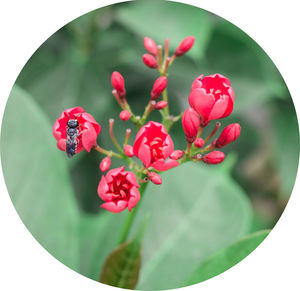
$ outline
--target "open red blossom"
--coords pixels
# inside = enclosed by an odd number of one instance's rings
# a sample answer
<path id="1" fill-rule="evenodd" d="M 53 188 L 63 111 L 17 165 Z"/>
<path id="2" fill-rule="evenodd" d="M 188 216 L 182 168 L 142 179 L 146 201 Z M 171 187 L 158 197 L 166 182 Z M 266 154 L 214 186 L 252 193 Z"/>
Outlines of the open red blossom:
<path id="1" fill-rule="evenodd" d="M 136 137 L 133 147 L 134 154 L 141 160 L 146 168 L 152 167 L 159 171 L 165 171 L 180 164 L 176 161 L 171 159 L 165 160 L 169 158 L 174 149 L 173 141 L 165 128 L 163 124 L 156 122 L 150 121 L 144 126 L 140 129 Z"/>
<path id="2" fill-rule="evenodd" d="M 94 145 L 96 145 L 96 140 L 101 130 L 101 126 L 97 123 L 91 114 L 86 113 L 84 109 L 80 107 L 73 107 L 75 108 L 70 108 L 63 111 L 59 118 L 55 122 L 53 128 L 53 134 L 57 142 L 57 146 L 61 151 L 66 151 L 67 129 L 67 122 L 71 119 L 76 119 L 78 122 L 78 135 L 76 139 L 77 143 L 76 149 L 76 153 L 78 153 L 84 149 L 89 152 Z"/>
<path id="3" fill-rule="evenodd" d="M 111 212 L 117 213 L 122 211 L 126 209 L 126 207 L 130 211 L 135 207 L 140 199 L 140 194 L 138 189 L 139 185 L 136 178 L 135 174 L 133 172 L 125 171 L 124 172 L 125 166 L 111 170 L 105 175 L 107 176 L 102 176 L 101 180 L 98 186 L 98 194 L 101 199 L 106 202 L 99 206 Z"/>
<path id="4" fill-rule="evenodd" d="M 192 85 L 191 92 L 189 96 L 189 100 L 190 106 L 196 110 L 201 117 L 201 125 L 207 125 L 209 121 L 226 117 L 231 114 L 234 104 L 234 92 L 231 86 L 229 79 L 220 74 L 214 74 L 203 78 L 203 74 L 195 79 Z"/>

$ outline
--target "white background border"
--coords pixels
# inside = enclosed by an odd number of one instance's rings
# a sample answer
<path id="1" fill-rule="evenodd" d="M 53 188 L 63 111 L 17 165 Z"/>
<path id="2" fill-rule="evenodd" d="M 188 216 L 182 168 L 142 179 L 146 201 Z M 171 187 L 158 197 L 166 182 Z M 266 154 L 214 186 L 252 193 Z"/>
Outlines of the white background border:
<path id="1" fill-rule="evenodd" d="M 0 221 L 1 225 L 0 254 L 0 290 L 29 290 L 34 291 L 73 290 L 114 290 L 110 287 L 105 286 L 84 277 L 69 269 L 48 254 L 35 240 L 24 226 L 17 214 L 10 200 L 1 171 L 0 180 Z M 7 98 L 17 76 L 26 62 L 37 48 L 54 32 L 70 21 L 85 13 L 102 6 L 117 2 L 111 1 L 49 0 L 1 1 L 0 8 L 0 27 L 1 31 L 0 60 L 0 116 L 2 116 Z M 256 251 L 233 268 L 218 276 L 201 284 L 183 289 L 208 291 L 225 290 L 235 291 L 272 290 L 286 290 L 291 291 L 300 290 L 299 268 L 300 254 L 300 200 L 299 196 L 300 190 L 299 176 L 287 208 L 272 232 Z M 187 3 L 206 9 L 232 22 L 255 39 L 268 54 L 279 69 L 286 82 L 294 101 L 299 116 L 300 105 L 299 58 L 300 49 L 299 36 L 300 19 L 298 5 L 298 1 L 255 0 L 247 1 L 230 0 L 222 1 L 213 0 L 209 1 L 179 1 Z"/>

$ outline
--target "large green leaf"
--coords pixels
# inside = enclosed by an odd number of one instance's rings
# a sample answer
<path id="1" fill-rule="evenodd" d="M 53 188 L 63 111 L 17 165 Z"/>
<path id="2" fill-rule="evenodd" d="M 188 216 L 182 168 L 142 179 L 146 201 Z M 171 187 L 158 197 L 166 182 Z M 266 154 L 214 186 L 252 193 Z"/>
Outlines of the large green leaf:
<path id="1" fill-rule="evenodd" d="M 133 31 L 141 37 L 147 36 L 152 38 L 159 44 L 163 44 L 164 38 L 169 38 L 171 51 L 173 52 L 183 39 L 188 36 L 193 35 L 196 37 L 195 45 L 188 54 L 188 55 L 198 59 L 203 56 L 208 42 L 210 38 L 212 27 L 212 15 L 206 11 L 189 5 L 166 1 L 136 1 L 125 6 L 120 7 L 117 16 L 118 21 Z"/>
<path id="2" fill-rule="evenodd" d="M 1 139 L 1 154 L 3 170 L 8 190 L 14 205 L 23 222 L 35 238 L 53 255 L 62 262 L 77 270 L 78 260 L 78 210 L 74 197 L 66 164 L 66 156 L 56 148 L 55 140 L 52 135 L 52 129 L 47 118 L 27 93 L 18 87 L 14 87 L 8 100 L 3 120 Z"/>
<path id="3" fill-rule="evenodd" d="M 210 257 L 202 263 L 188 280 L 184 282 L 183 286 L 192 285 L 204 281 L 217 275 L 227 270 L 242 260 L 258 247 L 258 246 L 266 237 L 270 231 L 268 230 L 263 230 L 251 234 L 244 237 L 242 239 L 228 247 L 222 250 Z"/>
<path id="4" fill-rule="evenodd" d="M 151 213 L 151 215 L 144 242 L 143 266 L 138 287 L 140 289 L 170 289 L 178 287 L 195 269 L 202 261 L 215 252 L 229 245 L 247 233 L 251 224 L 252 216 L 251 208 L 248 200 L 241 189 L 220 166 L 208 166 L 188 163 L 164 173 L 162 185 L 158 186 L 150 184 L 146 190 L 144 200 L 136 221 L 140 221 L 144 215 L 143 210 Z M 136 229 L 139 224 L 135 224 Z"/>

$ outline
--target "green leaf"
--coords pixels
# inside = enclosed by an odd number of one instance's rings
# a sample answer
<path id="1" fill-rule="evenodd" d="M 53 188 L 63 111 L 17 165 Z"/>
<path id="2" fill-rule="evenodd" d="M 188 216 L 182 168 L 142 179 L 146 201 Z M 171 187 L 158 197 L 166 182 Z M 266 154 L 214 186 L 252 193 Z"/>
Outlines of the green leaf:
<path id="1" fill-rule="evenodd" d="M 141 265 L 141 245 L 142 239 L 146 225 L 146 222 L 144 222 L 134 238 L 131 242 L 126 242 L 118 246 L 109 256 L 106 260 L 104 265 L 102 271 L 100 278 L 100 282 L 116 287 L 130 289 L 134 289 L 138 281 Z"/>
<path id="2" fill-rule="evenodd" d="M 102 267 L 106 258 L 117 245 L 123 222 L 127 213 L 123 213 L 117 214 L 101 211 L 101 213 L 97 215 L 92 215 L 82 214 L 80 221 L 80 267 L 79 272 L 84 275 L 98 282 Z"/>
<path id="3" fill-rule="evenodd" d="M 272 145 L 274 149 L 274 161 L 276 165 L 279 172 L 279 176 L 281 184 L 281 198 L 287 199 L 291 195 L 294 185 L 296 179 L 299 160 L 299 151 L 300 147 L 299 142 L 299 129 L 298 125 L 297 116 L 293 105 L 283 101 L 278 104 L 277 109 L 273 113 L 273 128 L 275 135 L 275 141 Z"/>
<path id="4" fill-rule="evenodd" d="M 229 245 L 247 233 L 252 223 L 252 212 L 248 199 L 240 187 L 234 182 L 230 176 L 217 166 L 210 166 L 187 163 L 171 170 L 162 175 L 163 183 L 159 186 L 150 184 L 146 190 L 142 208 L 136 217 L 136 223 L 143 217 L 143 209 L 150 212 L 151 216 L 145 237 L 143 249 L 143 266 L 139 283 L 138 289 L 168 289 L 177 288 L 195 269 L 206 258 L 217 251 Z M 135 228 L 139 227 L 135 223 Z"/>
<path id="5" fill-rule="evenodd" d="M 263 230 L 251 234 L 246 236 L 240 240 L 230 246 L 219 252 L 215 254 L 203 262 L 196 270 L 193 274 L 188 280 L 184 282 L 183 286 L 187 286 L 195 284 L 201 282 L 218 275 L 232 267 L 236 264 L 242 260 L 258 247 L 259 244 L 266 238 L 270 231 L 268 230 Z"/>
<path id="6" fill-rule="evenodd" d="M 125 26 L 130 29 L 141 37 L 147 36 L 153 38 L 157 44 L 163 44 L 165 38 L 169 38 L 171 52 L 173 52 L 183 39 L 188 36 L 193 35 L 196 37 L 195 43 L 188 55 L 198 59 L 203 56 L 210 38 L 212 27 L 212 14 L 199 8 L 189 5 L 166 1 L 135 1 L 119 8 L 117 15 L 117 20 Z"/>
<path id="7" fill-rule="evenodd" d="M 69 177 L 65 154 L 57 149 L 55 140 L 52 135 L 52 129 L 47 118 L 26 92 L 15 85 L 8 100 L 3 119 L 1 139 L 1 154 L 3 171 L 7 187 L 13 203 L 24 224 L 41 245 L 60 261 L 76 270 L 78 265 L 78 211 Z"/>

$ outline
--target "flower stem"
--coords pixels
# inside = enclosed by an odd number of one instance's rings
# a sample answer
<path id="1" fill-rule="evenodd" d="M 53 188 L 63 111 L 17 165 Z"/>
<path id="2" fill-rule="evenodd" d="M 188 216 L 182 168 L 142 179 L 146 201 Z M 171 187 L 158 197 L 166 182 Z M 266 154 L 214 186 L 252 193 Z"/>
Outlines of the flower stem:
<path id="1" fill-rule="evenodd" d="M 127 240 L 130 230 L 135 218 L 142 200 L 144 192 L 148 184 L 149 183 L 142 183 L 140 188 L 139 189 L 141 197 L 140 201 L 138 203 L 135 208 L 132 209 L 132 210 L 127 217 L 122 229 L 121 235 L 118 243 L 119 245 L 123 243 Z M 140 177 L 143 179 L 145 177 L 144 175 Z"/>
<path id="2" fill-rule="evenodd" d="M 117 158 L 123 159 L 122 156 L 112 151 L 109 151 L 104 149 L 98 145 L 95 145 L 93 148 L 97 151 L 105 155 L 109 156 L 113 156 Z"/>

